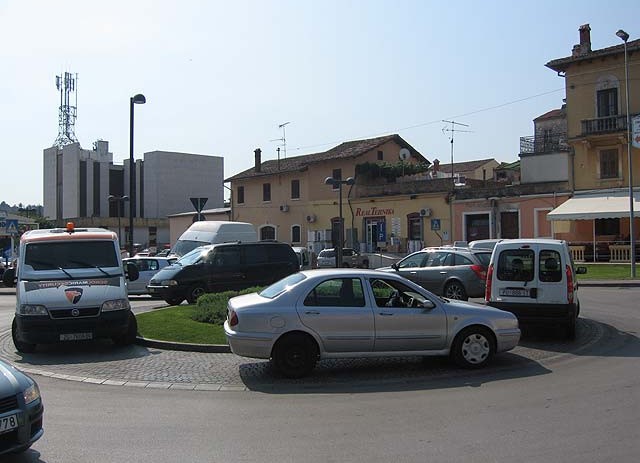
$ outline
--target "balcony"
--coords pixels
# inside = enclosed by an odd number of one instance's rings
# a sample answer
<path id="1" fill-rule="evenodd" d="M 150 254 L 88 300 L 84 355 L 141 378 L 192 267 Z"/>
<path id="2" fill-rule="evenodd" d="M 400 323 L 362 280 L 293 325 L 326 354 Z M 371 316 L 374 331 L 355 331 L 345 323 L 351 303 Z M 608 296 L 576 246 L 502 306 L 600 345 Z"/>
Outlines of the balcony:
<path id="1" fill-rule="evenodd" d="M 582 127 L 582 136 L 603 134 L 626 131 L 627 129 L 627 114 L 622 115 L 617 115 L 584 120 L 581 121 Z M 634 114 L 631 117 L 638 115 Z"/>
<path id="2" fill-rule="evenodd" d="M 520 137 L 520 154 L 540 154 L 562 152 L 569 152 L 569 146 L 567 143 L 567 133 L 554 133 L 546 136 L 532 136 Z"/>

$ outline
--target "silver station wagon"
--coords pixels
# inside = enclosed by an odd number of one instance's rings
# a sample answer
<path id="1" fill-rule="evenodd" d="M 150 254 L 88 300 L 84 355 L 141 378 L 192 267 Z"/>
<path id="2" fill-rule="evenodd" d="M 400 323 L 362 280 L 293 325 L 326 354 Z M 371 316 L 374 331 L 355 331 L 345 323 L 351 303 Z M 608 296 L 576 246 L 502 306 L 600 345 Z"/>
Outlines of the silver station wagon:
<path id="1" fill-rule="evenodd" d="M 477 368 L 486 365 L 495 353 L 511 350 L 519 343 L 520 331 L 516 317 L 508 312 L 468 302 L 446 299 L 433 294 L 416 284 L 396 274 L 357 269 L 319 269 L 299 272 L 282 279 L 260 292 L 236 297 L 228 301 L 228 317 L 224 327 L 231 350 L 237 355 L 254 358 L 269 359 L 281 375 L 292 378 L 301 377 L 310 373 L 318 360 L 327 358 L 449 355 L 455 363 L 466 368 Z"/>

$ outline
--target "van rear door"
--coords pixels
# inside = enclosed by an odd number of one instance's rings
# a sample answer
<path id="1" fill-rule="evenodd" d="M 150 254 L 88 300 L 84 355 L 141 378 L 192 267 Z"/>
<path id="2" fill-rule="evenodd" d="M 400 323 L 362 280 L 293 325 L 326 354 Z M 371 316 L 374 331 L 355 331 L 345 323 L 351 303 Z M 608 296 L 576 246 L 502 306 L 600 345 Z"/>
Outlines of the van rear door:
<path id="1" fill-rule="evenodd" d="M 494 266 L 495 275 L 492 283 L 492 300 L 501 302 L 526 303 L 536 301 L 538 294 L 538 288 L 536 250 L 536 245 L 527 244 L 510 246 L 501 249 L 495 259 Z"/>

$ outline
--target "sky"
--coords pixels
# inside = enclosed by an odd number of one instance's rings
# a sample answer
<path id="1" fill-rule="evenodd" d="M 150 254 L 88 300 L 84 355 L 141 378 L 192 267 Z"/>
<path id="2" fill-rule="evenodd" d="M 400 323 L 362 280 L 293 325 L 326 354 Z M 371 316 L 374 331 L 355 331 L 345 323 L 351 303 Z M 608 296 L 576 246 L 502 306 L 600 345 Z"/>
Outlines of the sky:
<path id="1" fill-rule="evenodd" d="M 391 0 L 195 1 L 0 0 L 0 72 L 1 203 L 32 205 L 43 204 L 42 150 L 53 145 L 57 136 L 59 96 L 54 77 L 68 71 L 78 75 L 76 136 L 82 147 L 90 150 L 96 140 L 107 140 L 116 165 L 129 157 L 129 97 L 142 92 L 148 103 L 135 106 L 135 157 L 158 150 L 223 156 L 225 179 L 254 165 L 253 149 L 261 148 L 263 160 L 274 159 L 284 133 L 278 126 L 286 122 L 287 157 L 325 151 L 345 141 L 397 133 L 430 161 L 450 162 L 451 149 L 448 119 L 468 125 L 454 135 L 454 162 L 488 158 L 509 162 L 518 160 L 519 137 L 533 135 L 533 119 L 563 104 L 565 80 L 543 65 L 550 60 L 570 56 L 573 45 L 579 42 L 578 26 L 589 22 L 593 50 L 619 44 L 615 32 L 622 27 L 633 39 L 639 38 L 640 1 L 623 0 L 610 4 L 601 0 L 473 1 Z"/>

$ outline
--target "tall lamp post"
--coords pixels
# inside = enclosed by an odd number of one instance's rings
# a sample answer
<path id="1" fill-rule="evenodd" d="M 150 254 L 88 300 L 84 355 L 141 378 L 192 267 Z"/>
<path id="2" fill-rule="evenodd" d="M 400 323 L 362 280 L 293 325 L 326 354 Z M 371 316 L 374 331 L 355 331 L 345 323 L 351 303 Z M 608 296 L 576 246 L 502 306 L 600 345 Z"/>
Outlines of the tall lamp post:
<path id="1" fill-rule="evenodd" d="M 627 148 L 628 162 L 629 193 L 630 213 L 630 226 L 629 224 L 630 239 L 631 278 L 635 278 L 636 274 L 635 241 L 634 212 L 633 176 L 632 163 L 632 156 L 631 121 L 630 108 L 629 85 L 628 69 L 627 46 L 627 42 L 630 35 L 621 29 L 615 33 L 624 43 L 625 86 L 626 96 L 627 130 L 627 138 L 628 144 Z"/>
<path id="2" fill-rule="evenodd" d="M 121 246 L 122 241 L 121 238 L 121 224 L 122 210 L 122 206 L 125 201 L 129 201 L 129 197 L 125 195 L 126 196 L 109 195 L 108 198 L 109 202 L 117 202 L 117 206 L 118 228 L 118 240 Z"/>
<path id="3" fill-rule="evenodd" d="M 130 175 L 129 196 L 130 200 L 129 207 L 129 225 L 128 250 L 131 257 L 133 256 L 134 232 L 134 219 L 136 204 L 135 169 L 134 156 L 134 104 L 145 104 L 146 100 L 145 96 L 141 94 L 137 94 L 130 98 L 130 167 L 129 165 Z"/>
<path id="4" fill-rule="evenodd" d="M 337 185 L 339 193 L 339 221 L 338 242 L 335 250 L 336 262 L 336 267 L 338 268 L 342 267 L 343 258 L 342 253 L 344 238 L 344 226 L 342 208 L 342 184 L 352 185 L 356 182 L 352 176 L 344 180 L 331 177 L 327 177 L 324 184 L 331 185 L 335 188 Z"/>

